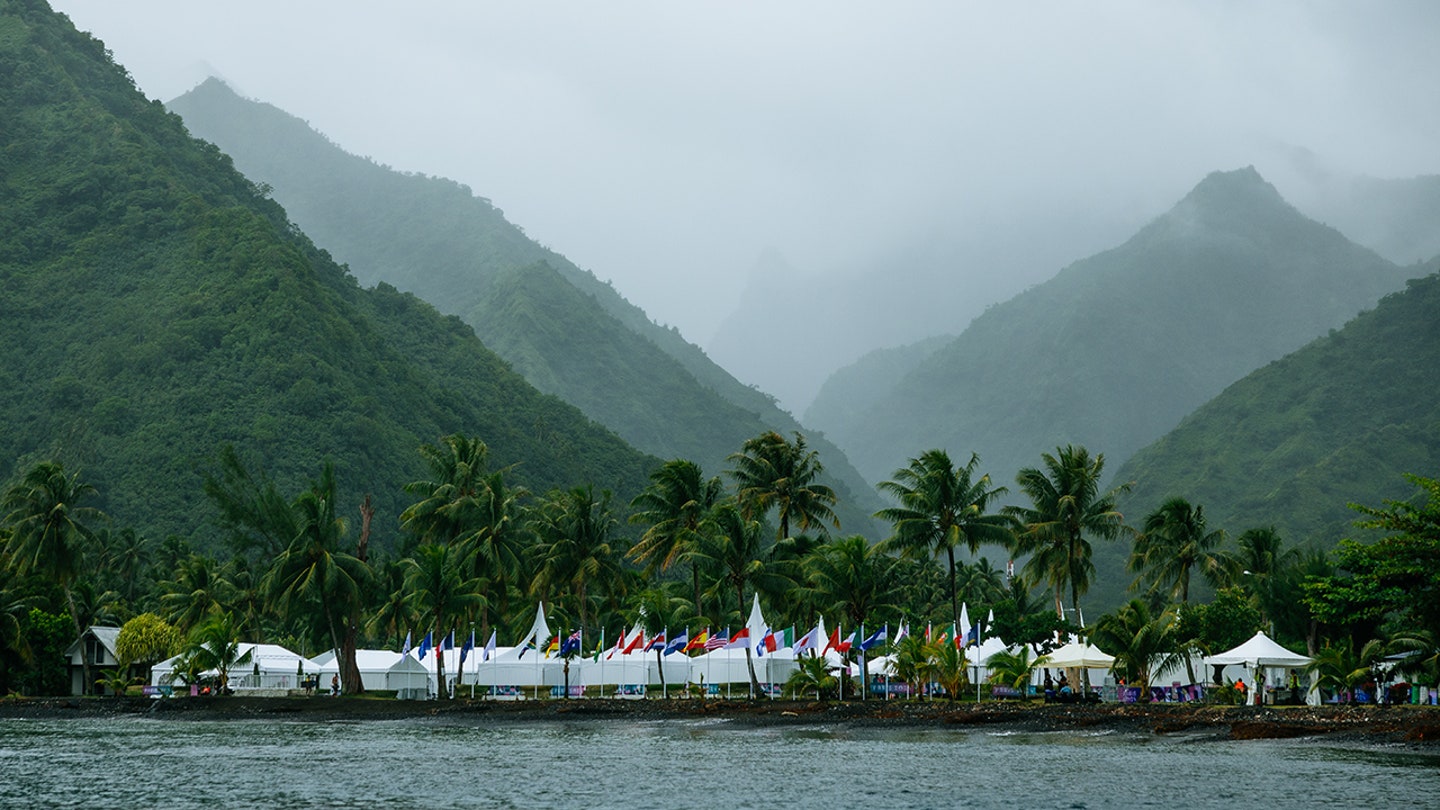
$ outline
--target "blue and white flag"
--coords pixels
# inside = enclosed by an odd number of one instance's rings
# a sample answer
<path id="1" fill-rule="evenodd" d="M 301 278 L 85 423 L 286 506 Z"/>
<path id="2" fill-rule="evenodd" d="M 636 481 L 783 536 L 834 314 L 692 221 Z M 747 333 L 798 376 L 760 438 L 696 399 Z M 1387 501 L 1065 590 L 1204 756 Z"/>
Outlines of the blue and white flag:
<path id="1" fill-rule="evenodd" d="M 401 653 L 402 656 L 408 655 L 411 649 L 412 643 L 412 638 L 411 633 L 408 629 L 402 648 Z"/>
<path id="2" fill-rule="evenodd" d="M 417 651 L 417 657 L 423 661 L 425 657 L 432 648 L 433 644 L 431 631 L 427 631 L 426 635 L 421 642 Z"/>
<path id="3" fill-rule="evenodd" d="M 492 633 L 485 646 L 482 653 L 482 662 L 490 660 L 496 654 L 496 632 L 492 629 Z"/>
<path id="4" fill-rule="evenodd" d="M 475 641 L 474 630 L 472 629 L 470 636 L 461 649 L 459 658 L 459 662 L 462 666 L 467 658 L 469 653 L 475 646 Z"/>
<path id="5" fill-rule="evenodd" d="M 454 650 L 454 630 L 452 629 L 448 635 L 447 635 L 442 644 L 441 649 L 445 651 Z"/>
<path id="6" fill-rule="evenodd" d="M 682 650 L 689 644 L 688 627 L 679 636 L 672 640 L 665 646 L 662 655 L 668 655 Z"/>
<path id="7" fill-rule="evenodd" d="M 863 639 L 859 644 L 861 651 L 867 651 L 886 642 L 888 635 L 888 625 Z"/>

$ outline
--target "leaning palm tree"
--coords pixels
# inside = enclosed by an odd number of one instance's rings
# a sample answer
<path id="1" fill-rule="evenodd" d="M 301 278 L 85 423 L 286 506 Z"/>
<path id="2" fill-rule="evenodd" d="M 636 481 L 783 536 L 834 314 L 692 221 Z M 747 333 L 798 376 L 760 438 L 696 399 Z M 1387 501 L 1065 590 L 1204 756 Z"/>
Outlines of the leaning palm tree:
<path id="1" fill-rule="evenodd" d="M 984 543 L 1008 545 L 1012 541 L 1014 521 L 1007 515 L 989 512 L 993 501 L 1007 492 L 1006 488 L 992 486 L 988 475 L 975 476 L 980 458 L 973 453 L 965 466 L 955 467 L 945 451 L 936 449 L 911 460 L 909 466 L 894 473 L 894 479 L 880 483 L 879 488 L 899 500 L 899 506 L 881 510 L 876 516 L 893 523 L 893 533 L 885 542 L 886 548 L 912 557 L 927 557 L 944 553 L 948 562 L 952 622 L 960 622 L 955 549 L 963 544 L 973 556 Z"/>
<path id="2" fill-rule="evenodd" d="M 93 537 L 92 525 L 104 517 L 99 511 L 83 504 L 96 494 L 96 488 L 81 480 L 79 473 L 67 474 L 61 464 L 46 460 L 29 469 L 20 480 L 6 491 L 0 502 L 0 527 L 10 532 L 4 548 L 5 561 L 21 576 L 36 574 L 59 586 L 67 604 L 77 639 L 84 631 L 74 593 L 74 584 L 85 567 L 85 552 Z M 91 664 L 87 645 L 82 645 L 82 683 L 91 684 Z"/>
<path id="3" fill-rule="evenodd" d="M 1192 571 L 1198 567 L 1203 577 L 1214 586 L 1226 581 L 1232 557 L 1219 550 L 1226 536 L 1222 529 L 1209 530 L 1202 505 L 1192 506 L 1185 498 L 1175 497 L 1167 500 L 1144 520 L 1142 531 L 1136 536 L 1128 565 L 1131 572 L 1138 574 L 1132 589 L 1148 579 L 1150 593 L 1167 597 L 1188 604 Z"/>
<path id="4" fill-rule="evenodd" d="M 1103 453 L 1092 458 L 1084 447 L 1068 445 L 1057 449 L 1056 455 L 1042 454 L 1044 469 L 1024 468 L 1017 475 L 1017 484 L 1032 502 L 1030 507 L 1007 507 L 1005 512 L 1021 524 L 1015 539 L 1015 551 L 1032 555 L 1023 568 L 1028 579 L 1049 584 L 1054 590 L 1057 615 L 1064 618 L 1063 595 L 1068 589 L 1072 611 L 1078 615 L 1078 599 L 1088 588 L 1094 569 L 1088 536 L 1113 539 L 1126 531 L 1123 516 L 1116 507 L 1117 496 L 1130 488 L 1127 483 L 1102 494 L 1099 489 L 1104 467 Z"/>
<path id="5" fill-rule="evenodd" d="M 793 444 L 776 432 L 770 431 L 745 441 L 740 452 L 731 455 L 728 460 L 735 465 L 728 473 L 735 483 L 737 498 L 745 519 L 763 520 L 773 509 L 778 519 L 777 542 L 789 536 L 792 522 L 802 531 L 827 532 L 827 524 L 838 530 L 840 526 L 832 510 L 838 499 L 833 489 L 817 482 L 823 468 L 816 452 L 807 448 L 804 436 L 797 432 Z"/>
<path id="6" fill-rule="evenodd" d="M 650 484 L 632 501 L 630 523 L 650 526 L 627 554 L 628 558 L 647 565 L 647 572 L 664 571 L 685 560 L 690 564 L 694 605 L 697 615 L 702 611 L 700 577 L 695 555 L 709 526 L 712 512 L 723 496 L 723 485 L 718 477 L 705 478 L 700 466 L 692 461 L 677 459 L 666 463 L 650 475 Z"/>

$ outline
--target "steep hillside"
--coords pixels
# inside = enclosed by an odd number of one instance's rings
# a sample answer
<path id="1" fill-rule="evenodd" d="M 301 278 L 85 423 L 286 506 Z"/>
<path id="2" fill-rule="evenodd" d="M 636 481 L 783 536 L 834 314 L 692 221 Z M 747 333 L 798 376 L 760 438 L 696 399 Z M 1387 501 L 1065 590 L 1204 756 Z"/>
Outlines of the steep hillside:
<path id="1" fill-rule="evenodd" d="M 764 394 L 739 383 L 675 331 L 657 325 L 610 287 L 558 254 L 534 242 L 487 200 L 453 181 L 399 172 L 347 153 L 295 117 L 266 104 L 240 98 L 223 83 L 212 79 L 170 103 L 192 132 L 221 146 L 250 178 L 265 184 L 304 230 L 367 284 L 384 281 L 421 297 L 472 325 L 481 339 L 541 390 L 563 397 L 637 447 L 656 456 L 692 458 L 717 474 L 744 440 L 767 430 L 808 432 Z M 820 453 L 835 487 L 846 497 L 841 519 L 847 530 L 868 532 L 877 497 L 838 449 L 815 435 L 810 442 Z"/>
<path id="2" fill-rule="evenodd" d="M 289 222 L 285 214 L 211 145 L 191 138 L 178 118 L 143 97 L 102 46 L 37 0 L 0 5 L 0 276 L 0 480 L 39 457 L 58 457 L 98 486 L 110 515 L 155 537 L 177 534 L 208 545 L 210 510 L 199 483 L 221 443 L 231 443 L 290 489 L 318 473 L 323 457 L 335 460 L 348 514 L 362 492 L 374 493 L 379 510 L 377 543 L 388 542 L 406 498 L 400 487 L 424 473 L 416 448 L 452 431 L 478 435 L 490 444 L 495 465 L 516 465 L 515 478 L 537 490 L 592 482 L 626 496 L 638 491 L 656 460 L 641 454 L 570 406 L 535 390 L 481 344 L 469 327 L 390 287 L 363 290 Z"/>
<path id="3" fill-rule="evenodd" d="M 911 454 L 933 446 L 981 454 L 983 468 L 999 481 L 1012 481 L 1018 468 L 1038 464 L 1039 454 L 1065 443 L 1080 443 L 1118 463 L 1174 426 L 1185 415 L 1252 370 L 1337 327 L 1404 281 L 1405 271 L 1296 212 L 1252 168 L 1210 175 L 1168 212 L 1119 247 L 1072 264 L 1053 279 L 979 316 L 958 338 L 926 360 L 861 417 L 828 432 L 872 478 L 887 476 Z"/>
<path id="4" fill-rule="evenodd" d="M 822 432 L 836 428 L 843 430 L 875 405 L 909 373 L 954 339 L 954 335 L 943 335 L 925 339 L 909 345 L 873 350 L 849 365 L 834 372 L 825 382 L 804 416 L 805 423 Z"/>
<path id="5" fill-rule="evenodd" d="M 1123 466 L 1118 475 L 1137 484 L 1126 501 L 1128 513 L 1144 514 L 1173 494 L 1205 505 L 1211 523 L 1237 533 L 1256 526 L 1275 525 L 1290 543 L 1330 545 L 1348 532 L 1357 515 L 1345 505 L 1350 502 L 1378 505 L 1383 499 L 1409 497 L 1412 489 L 1401 474 L 1435 475 L 1440 469 L 1440 325 L 1440 262 L 1422 269 L 1431 275 L 1409 281 L 1404 291 L 1390 295 L 1340 329 L 1246 376 L 1182 421 L 1178 427 L 1139 452 Z"/>

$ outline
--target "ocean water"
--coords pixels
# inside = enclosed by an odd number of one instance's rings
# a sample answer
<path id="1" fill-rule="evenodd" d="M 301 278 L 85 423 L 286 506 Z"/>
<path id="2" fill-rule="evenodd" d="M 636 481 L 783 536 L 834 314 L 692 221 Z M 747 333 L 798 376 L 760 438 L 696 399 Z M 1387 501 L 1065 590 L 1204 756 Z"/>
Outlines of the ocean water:
<path id="1" fill-rule="evenodd" d="M 1440 807 L 1440 754 L 1400 747 L 1334 745 L 1321 740 L 1232 741 L 1201 737 L 1154 737 L 1102 732 L 1009 733 L 969 729 L 860 729 L 838 726 L 755 728 L 722 720 L 484 724 L 443 719 L 348 722 L 180 721 L 128 718 L 0 721 L 0 807 L 208 808 L 259 807 L 346 807 L 683 808 L 1011 808 L 1163 808 Z"/>

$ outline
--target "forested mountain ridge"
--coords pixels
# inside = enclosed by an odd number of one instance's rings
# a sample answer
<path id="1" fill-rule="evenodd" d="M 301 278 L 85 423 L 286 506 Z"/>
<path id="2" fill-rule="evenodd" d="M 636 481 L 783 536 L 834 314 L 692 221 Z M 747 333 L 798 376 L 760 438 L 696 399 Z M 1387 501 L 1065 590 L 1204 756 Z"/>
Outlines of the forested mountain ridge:
<path id="1" fill-rule="evenodd" d="M 1175 494 L 1205 505 L 1211 524 L 1236 533 L 1259 526 L 1275 526 L 1289 543 L 1327 548 L 1351 531 L 1358 514 L 1346 508 L 1346 503 L 1378 504 L 1387 499 L 1407 499 L 1414 490 L 1402 474 L 1432 475 L 1440 465 L 1440 319 L 1440 260 L 1415 270 L 1425 273 L 1339 329 L 1246 376 L 1193 413 L 1162 438 L 1134 455 L 1119 471 L 1119 476 L 1136 484 L 1124 501 L 1129 512 L 1142 514 Z"/>
<path id="2" fill-rule="evenodd" d="M 401 172 L 348 153 L 297 118 L 266 103 L 243 99 L 221 81 L 212 78 L 168 104 L 195 134 L 221 146 L 250 178 L 267 185 L 309 236 L 344 262 L 363 284 L 385 281 L 419 296 L 472 325 L 481 339 L 536 386 L 569 401 L 640 449 L 661 457 L 693 459 L 715 474 L 746 439 L 767 430 L 810 433 L 764 393 L 739 383 L 675 330 L 659 326 L 607 284 L 559 254 L 533 241 L 492 203 L 451 180 Z M 807 435 L 810 445 L 821 453 L 828 480 L 841 494 L 840 514 L 845 530 L 870 532 L 878 498 L 837 447 L 818 435 Z"/>
<path id="3" fill-rule="evenodd" d="M 980 453 L 983 467 L 997 482 L 1012 482 L 1018 468 L 1037 465 L 1040 453 L 1075 442 L 1107 456 L 1113 466 L 1173 427 L 1182 417 L 1247 373 L 1336 327 L 1401 284 L 1408 272 L 1300 214 L 1251 168 L 1210 174 L 1176 205 L 1121 246 L 1072 264 L 1051 280 L 983 313 L 960 335 L 913 370 L 877 404 L 847 426 L 829 428 L 829 434 L 871 478 L 885 477 L 905 460 L 895 449 L 924 444 Z"/>
<path id="4" fill-rule="evenodd" d="M 98 487 L 107 514 L 156 538 L 176 534 L 209 547 L 212 510 L 200 485 L 221 444 L 231 444 L 290 491 L 317 475 L 323 458 L 334 460 L 348 515 L 363 493 L 373 493 L 377 504 L 376 543 L 394 538 L 404 485 L 424 475 L 418 446 L 452 432 L 478 436 L 490 445 L 494 467 L 514 465 L 513 479 L 538 490 L 595 483 L 627 497 L 639 491 L 657 460 L 642 454 L 562 401 L 538 392 L 479 342 L 469 327 L 390 287 L 364 290 L 291 224 L 282 208 L 238 172 L 218 148 L 190 137 L 178 117 L 144 98 L 100 43 L 37 0 L 0 5 L 0 296 L 0 479 L 39 458 L 57 457 Z"/>

